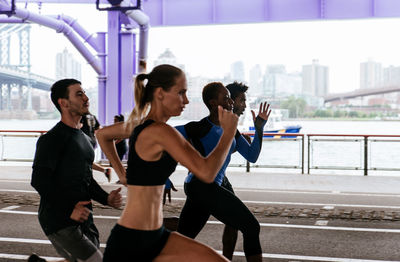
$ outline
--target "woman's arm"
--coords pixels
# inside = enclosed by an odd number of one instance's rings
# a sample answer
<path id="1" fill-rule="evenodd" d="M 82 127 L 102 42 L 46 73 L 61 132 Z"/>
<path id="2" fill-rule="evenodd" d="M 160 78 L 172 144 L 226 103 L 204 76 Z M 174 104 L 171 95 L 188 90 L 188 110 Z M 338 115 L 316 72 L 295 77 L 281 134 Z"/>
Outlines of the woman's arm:
<path id="1" fill-rule="evenodd" d="M 133 130 L 135 125 L 121 122 L 115 124 L 105 127 L 96 131 L 96 136 L 98 140 L 100 146 L 102 150 L 106 156 L 109 160 L 112 166 L 119 178 L 122 184 L 126 185 L 126 171 L 119 158 L 116 149 L 114 139 L 124 139 L 129 138 Z"/>
<path id="2" fill-rule="evenodd" d="M 238 118 L 236 115 L 219 107 L 219 118 L 220 124 L 224 131 L 217 145 L 211 153 L 207 157 L 203 157 L 176 129 L 164 123 L 157 123 L 146 128 L 140 135 L 142 138 L 136 142 L 136 152 L 144 159 L 151 160 L 163 150 L 167 151 L 175 160 L 186 167 L 201 180 L 207 183 L 213 183 L 217 173 L 223 164 L 229 152 L 236 130 Z"/>

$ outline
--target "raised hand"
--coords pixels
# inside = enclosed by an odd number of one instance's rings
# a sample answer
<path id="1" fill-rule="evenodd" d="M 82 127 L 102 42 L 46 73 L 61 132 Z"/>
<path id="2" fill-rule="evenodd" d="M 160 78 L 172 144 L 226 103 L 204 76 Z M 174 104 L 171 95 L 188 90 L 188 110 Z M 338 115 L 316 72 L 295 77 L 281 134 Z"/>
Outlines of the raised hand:
<path id="1" fill-rule="evenodd" d="M 264 103 L 260 103 L 259 111 L 258 116 L 263 119 L 263 120 L 268 121 L 269 115 L 270 117 L 271 110 L 269 108 L 270 106 L 271 105 L 266 102 L 262 102 Z M 252 109 L 251 111 L 253 119 L 253 122 L 255 122 L 256 118 L 255 112 Z"/>
<path id="2" fill-rule="evenodd" d="M 92 202 L 90 201 L 79 201 L 75 206 L 70 216 L 71 219 L 80 223 L 82 223 L 87 220 L 91 212 L 87 207 L 84 207 Z"/>
<path id="3" fill-rule="evenodd" d="M 122 195 L 120 194 L 121 188 L 121 187 L 119 188 L 114 190 L 109 193 L 107 200 L 108 205 L 112 207 L 117 208 L 121 207 L 122 203 Z"/>

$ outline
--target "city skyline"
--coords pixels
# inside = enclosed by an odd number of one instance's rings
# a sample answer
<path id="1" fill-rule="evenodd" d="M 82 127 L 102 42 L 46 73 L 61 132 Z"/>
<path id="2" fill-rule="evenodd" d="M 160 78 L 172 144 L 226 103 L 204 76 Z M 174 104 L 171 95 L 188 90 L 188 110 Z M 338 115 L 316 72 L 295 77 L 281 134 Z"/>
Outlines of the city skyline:
<path id="1" fill-rule="evenodd" d="M 259 63 L 262 69 L 271 64 L 282 64 L 286 66 L 288 72 L 301 72 L 302 65 L 308 64 L 314 59 L 318 59 L 322 65 L 329 67 L 330 81 L 329 85 L 331 93 L 349 92 L 360 87 L 360 63 L 367 61 L 371 58 L 386 67 L 400 65 L 400 55 L 396 50 L 400 43 L 400 37 L 394 33 L 400 24 L 400 18 L 392 19 L 321 21 L 312 21 L 202 26 L 151 28 L 150 32 L 148 69 L 162 52 L 167 48 L 171 49 L 189 74 L 193 76 L 204 76 L 210 78 L 223 78 L 229 71 L 230 65 L 236 61 L 243 61 L 247 82 L 250 69 L 255 65 Z M 37 73 L 54 71 L 53 63 L 46 62 L 50 54 L 60 52 L 66 47 L 82 62 L 82 81 L 88 85 L 93 86 L 97 84 L 96 75 L 65 37 L 49 29 L 37 26 L 32 28 L 32 70 Z M 70 5 L 62 5 L 64 13 L 73 17 L 79 17 L 78 22 L 91 32 L 105 31 L 107 23 L 106 13 L 97 11 L 93 5 L 84 5 L 78 10 Z M 59 14 L 60 5 L 44 5 L 40 11 L 43 14 Z M 53 41 L 42 41 L 49 38 Z M 95 23 L 92 17 L 97 17 Z M 35 6 L 30 10 L 35 11 Z M 48 54 L 44 55 L 44 49 Z"/>

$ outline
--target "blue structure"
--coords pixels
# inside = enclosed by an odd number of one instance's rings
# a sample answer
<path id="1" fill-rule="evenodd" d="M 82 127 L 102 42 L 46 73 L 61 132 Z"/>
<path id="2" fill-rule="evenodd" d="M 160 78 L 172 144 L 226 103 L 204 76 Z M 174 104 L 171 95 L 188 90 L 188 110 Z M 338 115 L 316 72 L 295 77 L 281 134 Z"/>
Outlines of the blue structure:
<path id="1" fill-rule="evenodd" d="M 6 23 L 13 22 L 27 23 L 25 22 L 37 23 L 54 29 L 59 33 L 63 33 L 86 59 L 98 75 L 99 101 L 99 119 L 102 124 L 112 124 L 114 114 L 130 112 L 134 105 L 133 98 L 133 78 L 137 72 L 146 70 L 147 46 L 147 41 L 149 26 L 209 25 L 215 24 L 256 23 L 284 21 L 346 19 L 400 17 L 400 1 L 396 0 L 246 0 L 148 0 L 138 1 L 134 0 L 110 1 L 114 4 L 118 2 L 123 9 L 112 6 L 105 0 L 98 0 L 99 6 L 112 7 L 108 12 L 108 31 L 95 37 L 87 32 L 72 18 L 64 16 L 51 17 L 35 14 L 23 9 L 13 7 L 14 0 L 8 0 L 8 4 L 1 2 L 0 9 L 2 13 L 12 14 L 10 18 L 5 15 L 0 16 L 0 22 Z M 94 4 L 94 0 L 30 0 L 29 3 L 53 3 Z M 138 26 L 141 30 L 139 35 L 134 34 L 131 29 Z M 130 6 L 134 7 L 139 3 L 141 9 L 126 9 Z M 85 45 L 89 45 L 97 52 L 93 54 Z M 136 38 L 139 38 L 139 47 L 135 46 Z M 136 50 L 139 50 L 139 57 L 136 59 Z"/>

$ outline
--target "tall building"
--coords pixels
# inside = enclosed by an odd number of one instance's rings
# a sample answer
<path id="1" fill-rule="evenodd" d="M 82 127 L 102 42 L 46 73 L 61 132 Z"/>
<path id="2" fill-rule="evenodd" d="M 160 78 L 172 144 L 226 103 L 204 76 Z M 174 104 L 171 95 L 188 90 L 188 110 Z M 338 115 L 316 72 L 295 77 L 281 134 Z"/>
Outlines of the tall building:
<path id="1" fill-rule="evenodd" d="M 262 95 L 267 97 L 278 98 L 287 97 L 291 95 L 301 95 L 302 80 L 301 75 L 297 73 L 290 73 L 292 74 L 287 73 L 286 69 L 284 65 L 268 65 L 265 72 L 263 80 L 264 80 L 263 84 L 263 88 L 264 92 Z"/>
<path id="2" fill-rule="evenodd" d="M 81 80 L 82 75 L 81 70 L 81 65 L 78 61 L 74 59 L 73 55 L 65 48 L 62 53 L 57 53 L 56 56 L 56 79 L 71 78 L 78 79 L 76 80 Z"/>
<path id="3" fill-rule="evenodd" d="M 286 70 L 285 65 L 280 64 L 276 64 L 274 65 L 267 65 L 266 70 L 266 74 L 285 74 L 286 72 Z"/>
<path id="4" fill-rule="evenodd" d="M 302 70 L 302 75 L 303 79 L 302 82 L 302 94 L 320 97 L 327 95 L 329 91 L 329 68 L 326 66 L 320 65 L 318 59 L 313 59 L 311 65 L 303 65 Z"/>
<path id="5" fill-rule="evenodd" d="M 252 96 L 257 96 L 262 93 L 262 73 L 261 68 L 259 64 L 258 64 L 251 68 L 251 69 L 249 73 L 249 89 L 248 93 Z"/>
<path id="6" fill-rule="evenodd" d="M 175 56 L 169 48 L 167 48 L 163 53 L 159 55 L 159 56 L 154 62 L 154 67 L 155 67 L 162 64 L 169 64 L 177 67 L 184 71 L 185 71 L 185 66 L 182 64 L 178 64 L 176 56 Z"/>
<path id="7" fill-rule="evenodd" d="M 383 72 L 381 63 L 378 63 L 371 60 L 366 61 L 368 62 L 364 62 L 360 64 L 360 89 L 376 88 L 380 87 L 383 83 Z"/>
<path id="8" fill-rule="evenodd" d="M 383 82 L 384 86 L 400 86 L 400 66 L 390 66 L 383 69 Z"/>
<path id="9" fill-rule="evenodd" d="M 245 74 L 244 65 L 242 61 L 237 61 L 232 64 L 231 65 L 231 76 L 232 80 L 240 82 L 244 82 L 245 80 Z"/>

